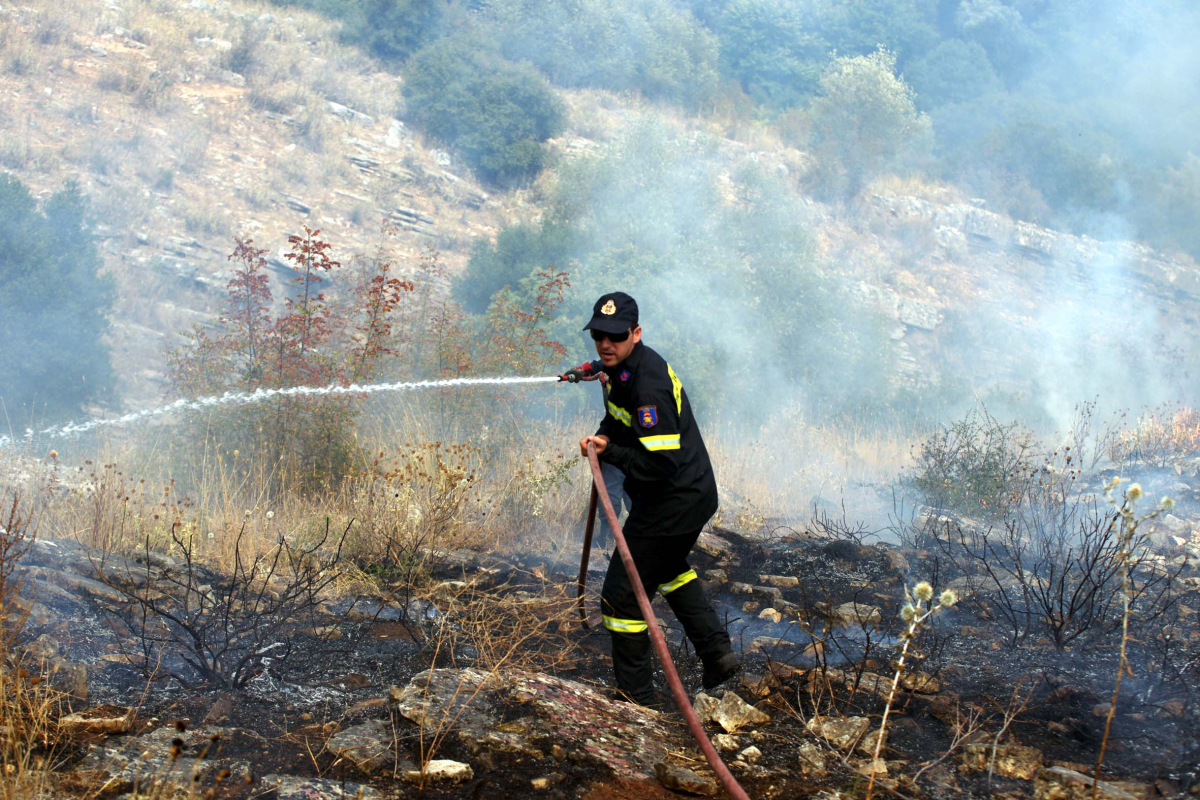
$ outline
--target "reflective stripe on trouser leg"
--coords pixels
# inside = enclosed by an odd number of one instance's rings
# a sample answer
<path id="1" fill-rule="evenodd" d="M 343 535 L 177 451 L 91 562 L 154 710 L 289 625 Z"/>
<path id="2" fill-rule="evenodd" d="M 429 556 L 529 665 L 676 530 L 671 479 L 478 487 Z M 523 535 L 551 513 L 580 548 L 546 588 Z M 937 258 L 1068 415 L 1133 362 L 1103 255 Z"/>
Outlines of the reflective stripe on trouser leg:
<path id="1" fill-rule="evenodd" d="M 690 581 L 664 596 L 675 615 L 682 625 L 698 656 L 706 663 L 710 663 L 732 650 L 730 639 L 717 614 L 706 597 L 700 582 Z"/>
<path id="2" fill-rule="evenodd" d="M 638 619 L 624 619 L 613 617 L 606 615 L 602 615 L 603 623 L 607 629 L 614 632 L 629 633 L 645 633 L 648 629 L 648 625 L 644 620 Z"/>
<path id="3" fill-rule="evenodd" d="M 665 596 L 675 591 L 686 584 L 698 578 L 697 574 L 694 569 L 690 569 L 679 575 L 669 582 L 662 584 L 658 587 L 659 592 Z"/>

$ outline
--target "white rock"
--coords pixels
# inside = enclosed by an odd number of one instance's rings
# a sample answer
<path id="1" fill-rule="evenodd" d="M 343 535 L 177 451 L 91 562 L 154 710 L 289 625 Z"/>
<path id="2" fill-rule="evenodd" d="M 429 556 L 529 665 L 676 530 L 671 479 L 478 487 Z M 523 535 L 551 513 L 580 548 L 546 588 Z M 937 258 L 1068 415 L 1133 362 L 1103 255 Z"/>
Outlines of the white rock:
<path id="1" fill-rule="evenodd" d="M 474 775 L 472 768 L 467 764 L 447 759 L 435 759 L 427 763 L 424 775 L 425 781 L 456 783 L 472 779 Z M 421 781 L 422 775 L 421 770 L 410 770 L 404 776 L 406 781 L 416 783 Z"/>

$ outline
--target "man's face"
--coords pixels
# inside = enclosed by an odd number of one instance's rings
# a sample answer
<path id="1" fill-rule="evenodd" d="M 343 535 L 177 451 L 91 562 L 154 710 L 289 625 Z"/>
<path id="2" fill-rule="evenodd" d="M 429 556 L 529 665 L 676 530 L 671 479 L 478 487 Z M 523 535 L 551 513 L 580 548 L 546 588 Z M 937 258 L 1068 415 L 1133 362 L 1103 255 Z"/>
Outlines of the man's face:
<path id="1" fill-rule="evenodd" d="M 641 341 L 641 329 L 639 325 L 631 331 L 629 336 L 620 342 L 613 342 L 609 335 L 593 331 L 593 336 L 602 335 L 601 339 L 595 340 L 596 350 L 601 363 L 606 367 L 612 367 L 625 361 L 633 351 L 635 345 Z"/>

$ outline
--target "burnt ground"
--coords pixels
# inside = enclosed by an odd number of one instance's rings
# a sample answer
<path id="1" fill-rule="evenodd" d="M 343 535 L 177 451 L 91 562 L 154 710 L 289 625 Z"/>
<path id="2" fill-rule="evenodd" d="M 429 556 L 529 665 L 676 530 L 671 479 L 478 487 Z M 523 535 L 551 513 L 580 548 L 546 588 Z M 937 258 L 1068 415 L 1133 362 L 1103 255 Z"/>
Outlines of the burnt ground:
<path id="1" fill-rule="evenodd" d="M 470 737 L 447 735 L 436 756 L 471 763 L 476 777 L 462 784 L 418 789 L 387 776 L 369 775 L 325 748 L 331 735 L 365 721 L 390 718 L 401 759 L 420 757 L 419 726 L 388 711 L 388 687 L 403 687 L 428 667 L 467 667 L 486 660 L 470 635 L 438 637 L 472 597 L 535 599 L 573 589 L 576 565 L 533 556 L 502 559 L 462 553 L 445 566 L 427 602 L 414 604 L 330 604 L 320 638 L 292 630 L 290 662 L 303 662 L 303 676 L 285 678 L 270 662 L 240 690 L 220 690 L 150 681 L 120 653 L 104 613 L 107 587 L 92 581 L 72 544 L 41 542 L 27 561 L 38 593 L 29 631 L 55 641 L 64 660 L 87 667 L 87 703 L 138 707 L 136 727 L 124 736 L 80 738 L 61 751 L 64 793 L 81 792 L 93 769 L 110 769 L 112 748 L 133 754 L 166 725 L 181 721 L 195 739 L 188 754 L 207 750 L 208 761 L 231 765 L 234 775 L 219 786 L 206 784 L 219 797 L 291 796 L 264 790 L 260 776 L 275 774 L 345 783 L 351 796 L 365 785 L 387 796 L 426 797 L 654 798 L 676 796 L 645 776 L 620 775 L 600 761 L 560 752 L 482 753 Z M 755 765 L 741 764 L 739 779 L 753 797 L 800 797 L 823 791 L 861 792 L 866 780 L 856 767 L 864 761 L 826 744 L 828 775 L 806 775 L 796 767 L 799 744 L 817 740 L 803 724 L 814 715 L 879 718 L 885 703 L 875 684 L 890 685 L 904 586 L 918 580 L 952 578 L 934 552 L 798 538 L 763 541 L 720 530 L 698 546 L 692 561 L 728 625 L 746 668 L 737 693 L 772 716 L 772 722 L 738 738 L 741 748 L 754 743 L 763 753 Z M 1030 795 L 1030 782 L 957 770 L 954 755 L 927 770 L 915 785 L 909 777 L 946 754 L 956 721 L 976 712 L 986 721 L 976 741 L 991 742 L 1014 703 L 1021 705 L 1002 742 L 1037 748 L 1046 762 L 1086 768 L 1095 761 L 1116 669 L 1118 638 L 1110 633 L 1083 636 L 1061 651 L 1042 638 L 1015 646 L 984 596 L 941 613 L 917 642 L 926 684 L 898 694 L 889 726 L 887 787 L 903 796 L 989 797 L 1001 792 Z M 1153 646 L 1155 631 L 1141 631 L 1130 649 L 1133 674 L 1125 680 L 1104 767 L 1107 778 L 1132 782 L 1146 798 L 1200 792 L 1200 721 L 1194 670 L 1182 680 L 1169 681 Z M 611 672 L 607 634 L 562 621 L 562 602 L 539 607 L 560 616 L 544 630 L 552 647 L 527 644 L 540 671 L 604 690 Z M 691 695 L 699 691 L 700 669 L 664 603 L 659 602 L 682 677 Z M 658 716 L 670 732 L 668 749 L 690 757 L 681 715 L 668 711 Z M 591 610 L 607 558 L 597 552 L 588 583 Z M 532 791 L 531 780 L 547 777 L 548 788 Z M 846 603 L 857 603 L 857 620 L 844 615 Z M 244 771 L 256 776 L 257 783 L 235 782 Z M 1179 603 L 1196 606 L 1194 590 Z M 605 719 L 589 721 L 602 736 Z M 521 719 L 517 711 L 498 728 Z M 1195 637 L 1194 615 L 1185 628 Z"/>

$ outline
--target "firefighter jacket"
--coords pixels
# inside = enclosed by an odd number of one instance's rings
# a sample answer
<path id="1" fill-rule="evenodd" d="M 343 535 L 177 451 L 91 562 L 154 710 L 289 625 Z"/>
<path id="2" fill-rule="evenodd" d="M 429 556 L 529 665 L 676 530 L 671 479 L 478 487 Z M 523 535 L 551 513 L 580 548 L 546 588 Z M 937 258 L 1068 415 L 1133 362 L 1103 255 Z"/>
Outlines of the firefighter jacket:
<path id="1" fill-rule="evenodd" d="M 710 460 L 683 386 L 667 362 L 655 351 L 639 342 L 625 361 L 605 371 L 609 378 L 605 385 L 606 414 L 597 432 L 610 440 L 600 459 L 619 468 L 626 475 L 625 488 L 633 506 L 623 531 L 630 536 L 664 536 L 698 532 L 717 510 L 718 498 L 716 482 Z"/>

